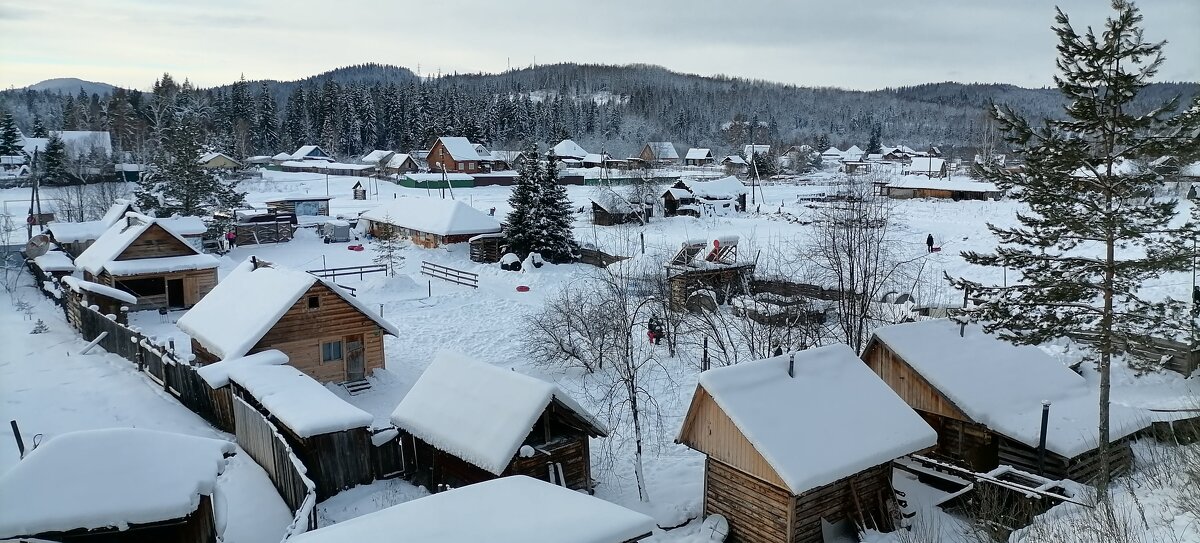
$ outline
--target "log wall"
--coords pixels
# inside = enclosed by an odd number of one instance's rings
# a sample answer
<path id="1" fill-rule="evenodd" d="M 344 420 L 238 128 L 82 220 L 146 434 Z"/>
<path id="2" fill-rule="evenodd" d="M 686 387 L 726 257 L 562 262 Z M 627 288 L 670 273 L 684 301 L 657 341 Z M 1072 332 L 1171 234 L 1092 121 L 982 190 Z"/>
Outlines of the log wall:
<path id="1" fill-rule="evenodd" d="M 704 515 L 721 514 L 729 521 L 730 531 L 727 543 L 786 543 L 790 541 L 791 509 L 795 502 L 787 490 L 771 484 L 709 456 L 705 463 Z"/>
<path id="2" fill-rule="evenodd" d="M 806 492 L 796 498 L 793 525 L 793 543 L 822 543 L 822 520 L 832 523 L 846 521 L 852 526 L 887 532 L 893 531 L 894 527 L 888 504 L 895 499 L 891 481 L 892 468 L 889 462 L 835 482 Z"/>

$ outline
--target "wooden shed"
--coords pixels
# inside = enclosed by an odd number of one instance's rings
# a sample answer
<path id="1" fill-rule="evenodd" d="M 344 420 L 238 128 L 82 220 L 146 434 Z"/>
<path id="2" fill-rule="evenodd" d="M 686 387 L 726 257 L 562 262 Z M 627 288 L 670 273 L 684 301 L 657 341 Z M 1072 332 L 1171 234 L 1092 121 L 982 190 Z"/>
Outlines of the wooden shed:
<path id="1" fill-rule="evenodd" d="M 993 183 L 976 181 L 929 178 L 921 176 L 908 175 L 892 181 L 881 187 L 881 193 L 892 198 L 900 199 L 911 198 L 930 198 L 960 200 L 986 200 L 993 199 L 998 200 L 1002 195 L 1002 191 Z"/>
<path id="2" fill-rule="evenodd" d="M 212 543 L 220 540 L 222 523 L 218 523 L 212 497 L 227 457 L 235 453 L 236 446 L 228 441 L 133 428 L 114 428 L 63 433 L 38 446 L 0 477 L 0 539 L 76 542 L 147 542 Z"/>
<path id="3" fill-rule="evenodd" d="M 345 489 L 371 482 L 374 477 L 371 460 L 371 439 L 369 429 L 374 416 L 344 401 L 323 385 L 290 365 L 250 364 L 234 368 L 227 373 L 234 400 L 235 434 L 248 444 L 269 438 L 262 422 L 262 416 L 273 422 L 306 468 L 308 477 L 315 483 L 318 500 L 323 500 Z"/>
<path id="4" fill-rule="evenodd" d="M 384 366 L 383 334 L 398 335 L 397 328 L 337 285 L 308 273 L 276 266 L 252 256 L 241 264 L 218 284 L 208 296 L 179 319 L 176 325 L 192 338 L 192 351 L 199 363 L 206 364 L 272 349 L 280 350 L 289 357 L 291 365 L 323 383 L 352 383 L 364 380 L 373 370 Z"/>
<path id="5" fill-rule="evenodd" d="M 1098 473 L 1098 391 L 1083 378 L 1034 346 L 1017 346 L 984 332 L 978 325 L 963 326 L 944 318 L 877 328 L 861 358 L 938 432 L 938 443 L 933 455 L 982 473 L 1003 465 L 1055 479 L 1070 479 L 1081 482 L 1091 481 Z M 1128 443 L 1132 435 L 1150 425 L 1149 414 L 1118 405 L 1111 405 L 1111 468 L 1115 474 L 1129 469 L 1133 456 Z M 1043 401 L 1050 401 L 1043 468 L 1039 466 L 1038 455 Z"/>
<path id="6" fill-rule="evenodd" d="M 632 543 L 650 536 L 655 526 L 654 520 L 645 515 L 606 501 L 525 477 L 515 475 L 406 502 L 289 538 L 289 543 L 388 543 L 400 540 L 418 542 L 459 543 L 519 543 L 552 541 L 556 543 Z"/>
<path id="7" fill-rule="evenodd" d="M 665 166 L 678 164 L 680 159 L 677 151 L 672 142 L 649 142 L 642 148 L 637 157 L 645 163 L 656 166 Z"/>
<path id="8" fill-rule="evenodd" d="M 453 353 L 443 351 L 439 353 L 391 415 L 392 423 L 400 430 L 407 461 L 415 482 L 435 491 L 464 486 L 510 475 L 526 475 L 577 490 L 592 490 L 589 437 L 606 437 L 607 432 L 602 424 L 554 384 Z"/>
<path id="9" fill-rule="evenodd" d="M 330 196 L 309 196 L 305 195 L 273 199 L 266 201 L 267 208 L 276 212 L 290 213 L 296 216 L 329 216 L 329 201 L 334 197 Z"/>
<path id="10" fill-rule="evenodd" d="M 593 224 L 604 226 L 610 226 L 629 223 L 642 223 L 642 215 L 638 211 L 636 205 L 614 193 L 602 193 L 595 196 L 591 201 Z"/>
<path id="11" fill-rule="evenodd" d="M 730 521 L 730 543 L 821 543 L 827 535 L 853 535 L 867 528 L 888 533 L 898 525 L 891 466 L 894 459 L 929 448 L 937 441 L 934 431 L 877 377 L 859 363 L 853 351 L 845 345 L 837 344 L 703 372 L 676 441 L 705 454 L 704 515 L 721 514 Z"/>
<path id="12" fill-rule="evenodd" d="M 692 148 L 687 151 L 684 160 L 684 164 L 688 166 L 706 166 L 714 163 L 715 159 L 711 150 L 707 148 Z"/>
<path id="13" fill-rule="evenodd" d="M 67 318 L 77 329 L 81 329 L 78 311 L 80 307 L 96 306 L 98 312 L 105 315 L 114 315 L 118 323 L 127 324 L 127 311 L 121 311 L 122 307 L 131 307 L 136 304 L 137 298 L 127 292 L 108 286 L 83 280 L 70 276 L 63 276 L 60 283 L 66 287 L 62 294 L 68 298 L 67 311 Z"/>
<path id="14" fill-rule="evenodd" d="M 157 219 L 129 211 L 125 217 L 111 226 L 75 260 L 76 268 L 83 270 L 86 280 L 117 288 L 137 296 L 138 302 L 132 309 L 169 308 L 188 308 L 199 302 L 216 285 L 218 260 L 211 255 L 201 253 L 193 244 L 169 227 L 169 219 Z"/>
<path id="15" fill-rule="evenodd" d="M 367 231 L 375 237 L 385 233 L 392 233 L 427 248 L 433 248 L 445 244 L 466 242 L 474 236 L 501 232 L 500 222 L 495 218 L 461 201 L 420 197 L 399 197 L 361 214 L 359 219 L 369 221 Z"/>
<path id="16" fill-rule="evenodd" d="M 217 152 L 206 152 L 199 157 L 198 162 L 201 168 L 206 169 L 212 169 L 231 170 L 239 168 L 243 165 L 236 160 L 223 153 Z"/>

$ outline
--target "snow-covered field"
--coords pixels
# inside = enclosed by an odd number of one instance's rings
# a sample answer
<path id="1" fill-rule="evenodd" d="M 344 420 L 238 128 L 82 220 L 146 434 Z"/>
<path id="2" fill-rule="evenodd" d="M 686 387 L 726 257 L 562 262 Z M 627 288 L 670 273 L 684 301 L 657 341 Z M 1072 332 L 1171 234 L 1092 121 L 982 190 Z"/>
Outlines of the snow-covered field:
<path id="1" fill-rule="evenodd" d="M 588 378 L 535 364 L 529 357 L 521 325 L 525 316 L 539 309 L 554 290 L 596 270 L 587 265 L 547 265 L 530 273 L 514 273 L 471 262 L 465 244 L 434 249 L 406 248 L 398 276 L 339 277 L 337 283 L 357 289 L 357 296 L 402 330 L 400 336 L 385 338 L 386 369 L 375 372 L 370 391 L 353 397 L 335 385 L 328 388 L 374 416 L 377 425 L 386 425 L 388 417 L 438 351 L 449 348 L 486 362 L 553 381 L 590 409 L 597 410 L 588 393 Z M 123 360 L 108 354 L 77 355 L 83 342 L 73 334 L 55 307 L 29 287 L 21 294 L 52 329 L 47 335 L 28 335 L 32 323 L 8 306 L 0 314 L 3 356 L 0 360 L 0 415 L 20 421 L 24 434 L 54 434 L 88 427 L 137 426 L 210 436 L 221 435 L 157 389 Z M 588 213 L 578 214 L 576 239 L 614 254 L 636 255 L 644 237 L 647 254 L 671 252 L 687 239 L 737 235 L 744 255 L 759 254 L 760 271 L 786 274 L 785 258 L 803 258 L 797 248 L 813 231 L 807 223 L 813 212 L 806 198 L 838 181 L 827 174 L 807 183 L 763 185 L 746 215 L 722 217 L 654 219 L 646 226 L 593 227 Z M 652 429 L 646 468 L 649 502 L 640 502 L 633 474 L 630 443 L 593 444 L 597 496 L 652 515 L 661 526 L 676 526 L 701 513 L 703 456 L 673 442 L 696 382 L 695 352 L 666 361 L 668 378 L 654 384 L 662 420 Z M 1013 225 L 1020 205 L 1011 201 L 896 200 L 894 214 L 899 250 L 921 260 L 920 285 L 914 285 L 919 304 L 950 304 L 957 295 L 941 279 L 943 273 L 985 281 L 1005 281 L 1004 271 L 979 268 L 963 262 L 959 251 L 992 249 L 996 243 L 986 224 Z M 228 542 L 275 541 L 291 517 L 260 470 L 241 453 L 220 481 L 230 498 Z M 372 183 L 368 201 L 353 201 L 351 188 L 361 178 L 268 172 L 263 179 L 242 184 L 250 204 L 263 208 L 265 200 L 286 196 L 331 194 L 331 215 L 353 215 L 398 196 L 442 197 L 442 192 Z M 372 251 L 347 251 L 348 243 L 324 244 L 311 230 L 301 230 L 290 244 L 238 247 L 221 257 L 221 277 L 250 255 L 302 270 L 371 264 Z M 1114 401 L 1137 407 L 1177 408 L 1200 396 L 1200 381 L 1169 374 L 1136 375 L 1122 366 L 1114 377 Z M 340 493 L 319 506 L 320 523 L 325 526 L 427 494 L 401 481 L 382 481 Z M 509 186 L 446 190 L 444 194 L 502 218 L 508 211 Z M 479 274 L 478 290 L 424 277 L 418 272 L 423 259 Z M 187 349 L 187 337 L 172 325 L 182 313 L 172 312 L 164 319 L 155 312 L 132 315 L 132 320 L 153 335 L 176 338 L 176 348 Z M 1145 289 L 1153 296 L 1187 297 L 1191 288 L 1191 274 L 1162 274 Z M 655 535 L 658 541 L 685 541 L 697 536 L 697 522 Z M 568 193 L 578 208 L 590 210 L 591 187 L 569 187 Z M 15 462 L 15 449 L 6 445 L 0 453 L 0 473 Z M 14 189 L 0 191 L 0 200 L 20 201 L 28 192 Z M 1079 353 L 1057 345 L 1050 353 L 1067 361 Z M 249 507 L 233 507 L 234 496 L 259 502 L 251 516 Z M 933 234 L 942 251 L 926 254 L 925 235 Z M 1093 385 L 1099 378 L 1085 366 L 1084 377 Z M 918 486 L 897 475 L 897 487 Z"/>

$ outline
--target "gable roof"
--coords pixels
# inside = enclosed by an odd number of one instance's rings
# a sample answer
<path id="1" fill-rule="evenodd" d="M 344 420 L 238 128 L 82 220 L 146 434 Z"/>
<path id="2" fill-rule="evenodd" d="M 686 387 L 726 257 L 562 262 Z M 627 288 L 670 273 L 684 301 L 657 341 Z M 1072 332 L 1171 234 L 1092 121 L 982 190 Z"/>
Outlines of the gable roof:
<path id="1" fill-rule="evenodd" d="M 748 158 L 753 154 L 766 155 L 770 150 L 770 145 L 762 144 L 751 144 L 744 146 L 743 151 L 744 156 Z"/>
<path id="2" fill-rule="evenodd" d="M 302 160 L 308 157 L 326 159 L 330 157 L 317 145 L 303 145 L 296 150 L 291 156 L 290 158 L 296 160 Z"/>
<path id="3" fill-rule="evenodd" d="M 365 164 L 376 165 L 381 161 L 390 159 L 393 155 L 397 154 L 393 151 L 385 150 L 374 150 L 361 157 L 360 162 Z"/>
<path id="4" fill-rule="evenodd" d="M 173 269 L 205 269 L 218 267 L 218 260 L 211 255 L 202 254 L 172 229 L 159 223 L 159 219 L 133 212 L 127 212 L 124 220 L 116 222 L 97 238 L 95 242 L 76 258 L 75 263 L 77 267 L 97 276 L 105 270 L 117 275 L 128 274 L 136 272 L 151 273 Z M 164 230 L 189 249 L 190 255 L 127 260 L 120 261 L 116 260 L 133 242 L 146 232 L 156 226 Z"/>
<path id="5" fill-rule="evenodd" d="M 945 160 L 941 158 L 923 157 L 913 157 L 906 170 L 912 172 L 939 172 L 945 165 Z"/>
<path id="6" fill-rule="evenodd" d="M 392 423 L 442 451 L 452 454 L 495 475 L 500 475 L 507 467 L 540 416 L 553 402 L 576 415 L 592 436 L 603 436 L 607 434 L 602 424 L 554 384 L 507 369 L 484 363 L 456 353 L 441 351 L 391 414 Z"/>
<path id="7" fill-rule="evenodd" d="M 228 161 L 235 164 L 240 165 L 240 162 L 223 153 L 211 151 L 202 154 L 198 159 L 198 163 L 202 164 L 206 164 L 219 158 L 223 158 Z"/>
<path id="8" fill-rule="evenodd" d="M 777 357 L 709 370 L 700 374 L 698 388 L 706 392 L 768 463 L 792 493 L 796 495 L 934 445 L 937 437 L 932 428 L 859 359 L 847 345 L 835 344 Z M 686 442 L 692 415 L 690 409 L 679 436 L 679 441 Z M 794 356 L 794 377 L 788 376 L 789 356 Z"/>
<path id="9" fill-rule="evenodd" d="M 727 162 L 731 164 L 738 165 L 747 165 L 746 161 L 741 156 L 735 155 L 730 155 L 723 158 L 721 162 L 723 163 Z"/>
<path id="10" fill-rule="evenodd" d="M 396 198 L 363 213 L 359 217 L 369 220 L 438 235 L 462 235 L 499 232 L 501 228 L 499 221 L 495 217 L 489 216 L 465 203 L 457 200 L 447 200 L 414 196 Z M 441 174 L 433 174 L 433 179 L 442 180 Z M 410 174 L 409 178 L 420 178 Z"/>
<path id="11" fill-rule="evenodd" d="M 741 195 L 748 194 L 749 190 L 740 180 L 733 176 L 728 176 L 718 179 L 705 181 L 691 180 L 683 182 L 686 187 L 691 191 L 694 196 L 705 199 L 731 199 L 736 198 Z"/>
<path id="12" fill-rule="evenodd" d="M 112 155 L 111 135 L 106 131 L 52 131 L 51 134 L 58 135 L 63 142 L 67 157 L 76 158 L 86 156 L 95 150 L 106 156 Z M 25 154 L 32 156 L 35 150 L 40 153 L 45 151 L 49 138 L 23 138 L 22 149 Z"/>
<path id="13" fill-rule="evenodd" d="M 675 160 L 679 158 L 677 151 L 671 142 L 650 142 L 645 145 L 650 151 L 656 160 Z"/>
<path id="14" fill-rule="evenodd" d="M 710 149 L 706 148 L 690 148 L 685 155 L 685 159 L 690 160 L 695 160 L 712 159 L 713 157 Z"/>
<path id="15" fill-rule="evenodd" d="M 302 296 L 318 281 L 391 335 L 398 335 L 398 329 L 335 284 L 305 272 L 274 266 L 262 260 L 256 269 L 253 255 L 241 263 L 186 313 L 178 319 L 177 326 L 215 356 L 222 360 L 245 356 Z"/>
<path id="16" fill-rule="evenodd" d="M 323 385 L 293 366 L 277 364 L 250 364 L 239 365 L 228 372 L 228 379 L 244 389 L 271 414 L 300 438 L 306 438 L 318 435 L 368 427 L 373 422 L 373 415 L 345 401 Z"/>
<path id="17" fill-rule="evenodd" d="M 937 319 L 882 327 L 876 330 L 868 348 L 878 341 L 885 345 L 971 419 L 999 433 L 1033 447 L 1037 446 L 1040 434 L 1040 415 L 1043 400 L 1052 401 L 1047 438 L 1047 449 L 1069 459 L 1095 447 L 1098 439 L 1098 390 L 1090 386 L 1086 380 L 1034 346 L 1018 346 L 987 333 L 977 324 L 967 325 L 960 336 L 960 325 L 948 319 Z M 1118 405 L 1111 405 L 1111 439 L 1116 440 L 1145 427 L 1150 423 L 1143 412 Z"/>
<path id="18" fill-rule="evenodd" d="M 582 159 L 588 155 L 588 152 L 572 140 L 566 139 L 555 145 L 552 149 L 554 154 L 558 157 Z"/>
<path id="19" fill-rule="evenodd" d="M 840 156 L 844 153 L 836 147 L 831 147 L 821 153 L 822 156 Z"/>
<path id="20" fill-rule="evenodd" d="M 288 540 L 294 543 L 388 543 L 397 540 L 397 534 L 403 534 L 404 541 L 451 543 L 624 543 L 650 535 L 655 525 L 650 517 L 598 498 L 529 477 L 520 475 L 491 480 L 454 489 L 396 505 L 349 520 L 297 535 Z"/>
<path id="21" fill-rule="evenodd" d="M 478 161 L 485 158 L 480 156 L 473 143 L 466 137 L 452 137 L 442 136 L 439 140 L 454 161 Z M 490 154 L 486 158 L 490 160 Z"/>
<path id="22" fill-rule="evenodd" d="M 406 162 L 411 162 L 415 167 L 415 162 L 413 162 L 411 157 L 409 154 L 399 153 L 394 153 L 384 167 L 394 169 L 403 167 Z"/>

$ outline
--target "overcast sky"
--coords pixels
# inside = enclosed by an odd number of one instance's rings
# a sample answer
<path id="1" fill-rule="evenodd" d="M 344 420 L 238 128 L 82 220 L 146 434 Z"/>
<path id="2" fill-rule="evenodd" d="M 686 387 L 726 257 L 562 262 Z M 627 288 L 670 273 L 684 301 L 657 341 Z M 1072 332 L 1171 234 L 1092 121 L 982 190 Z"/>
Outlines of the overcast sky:
<path id="1" fill-rule="evenodd" d="M 923 0 L 915 1 L 611 0 L 596 2 L 513 0 L 368 1 L 266 0 L 38 0 L 0 0 L 0 88 L 20 87 L 53 77 L 73 77 L 144 89 L 165 71 L 203 86 L 229 83 L 243 73 L 247 79 L 297 79 L 344 65 L 373 62 L 406 66 L 423 74 L 502 71 L 508 68 L 562 62 L 659 64 L 673 70 L 704 75 L 723 74 L 805 85 L 868 89 L 939 81 L 1004 82 L 1027 86 L 1048 86 L 1054 71 L 1053 2 L 1041 0 Z M 1167 60 L 1157 80 L 1200 81 L 1200 0 L 1141 0 L 1147 38 L 1168 41 Z M 1059 0 L 1078 28 L 1099 23 L 1111 11 L 1106 0 Z"/>

